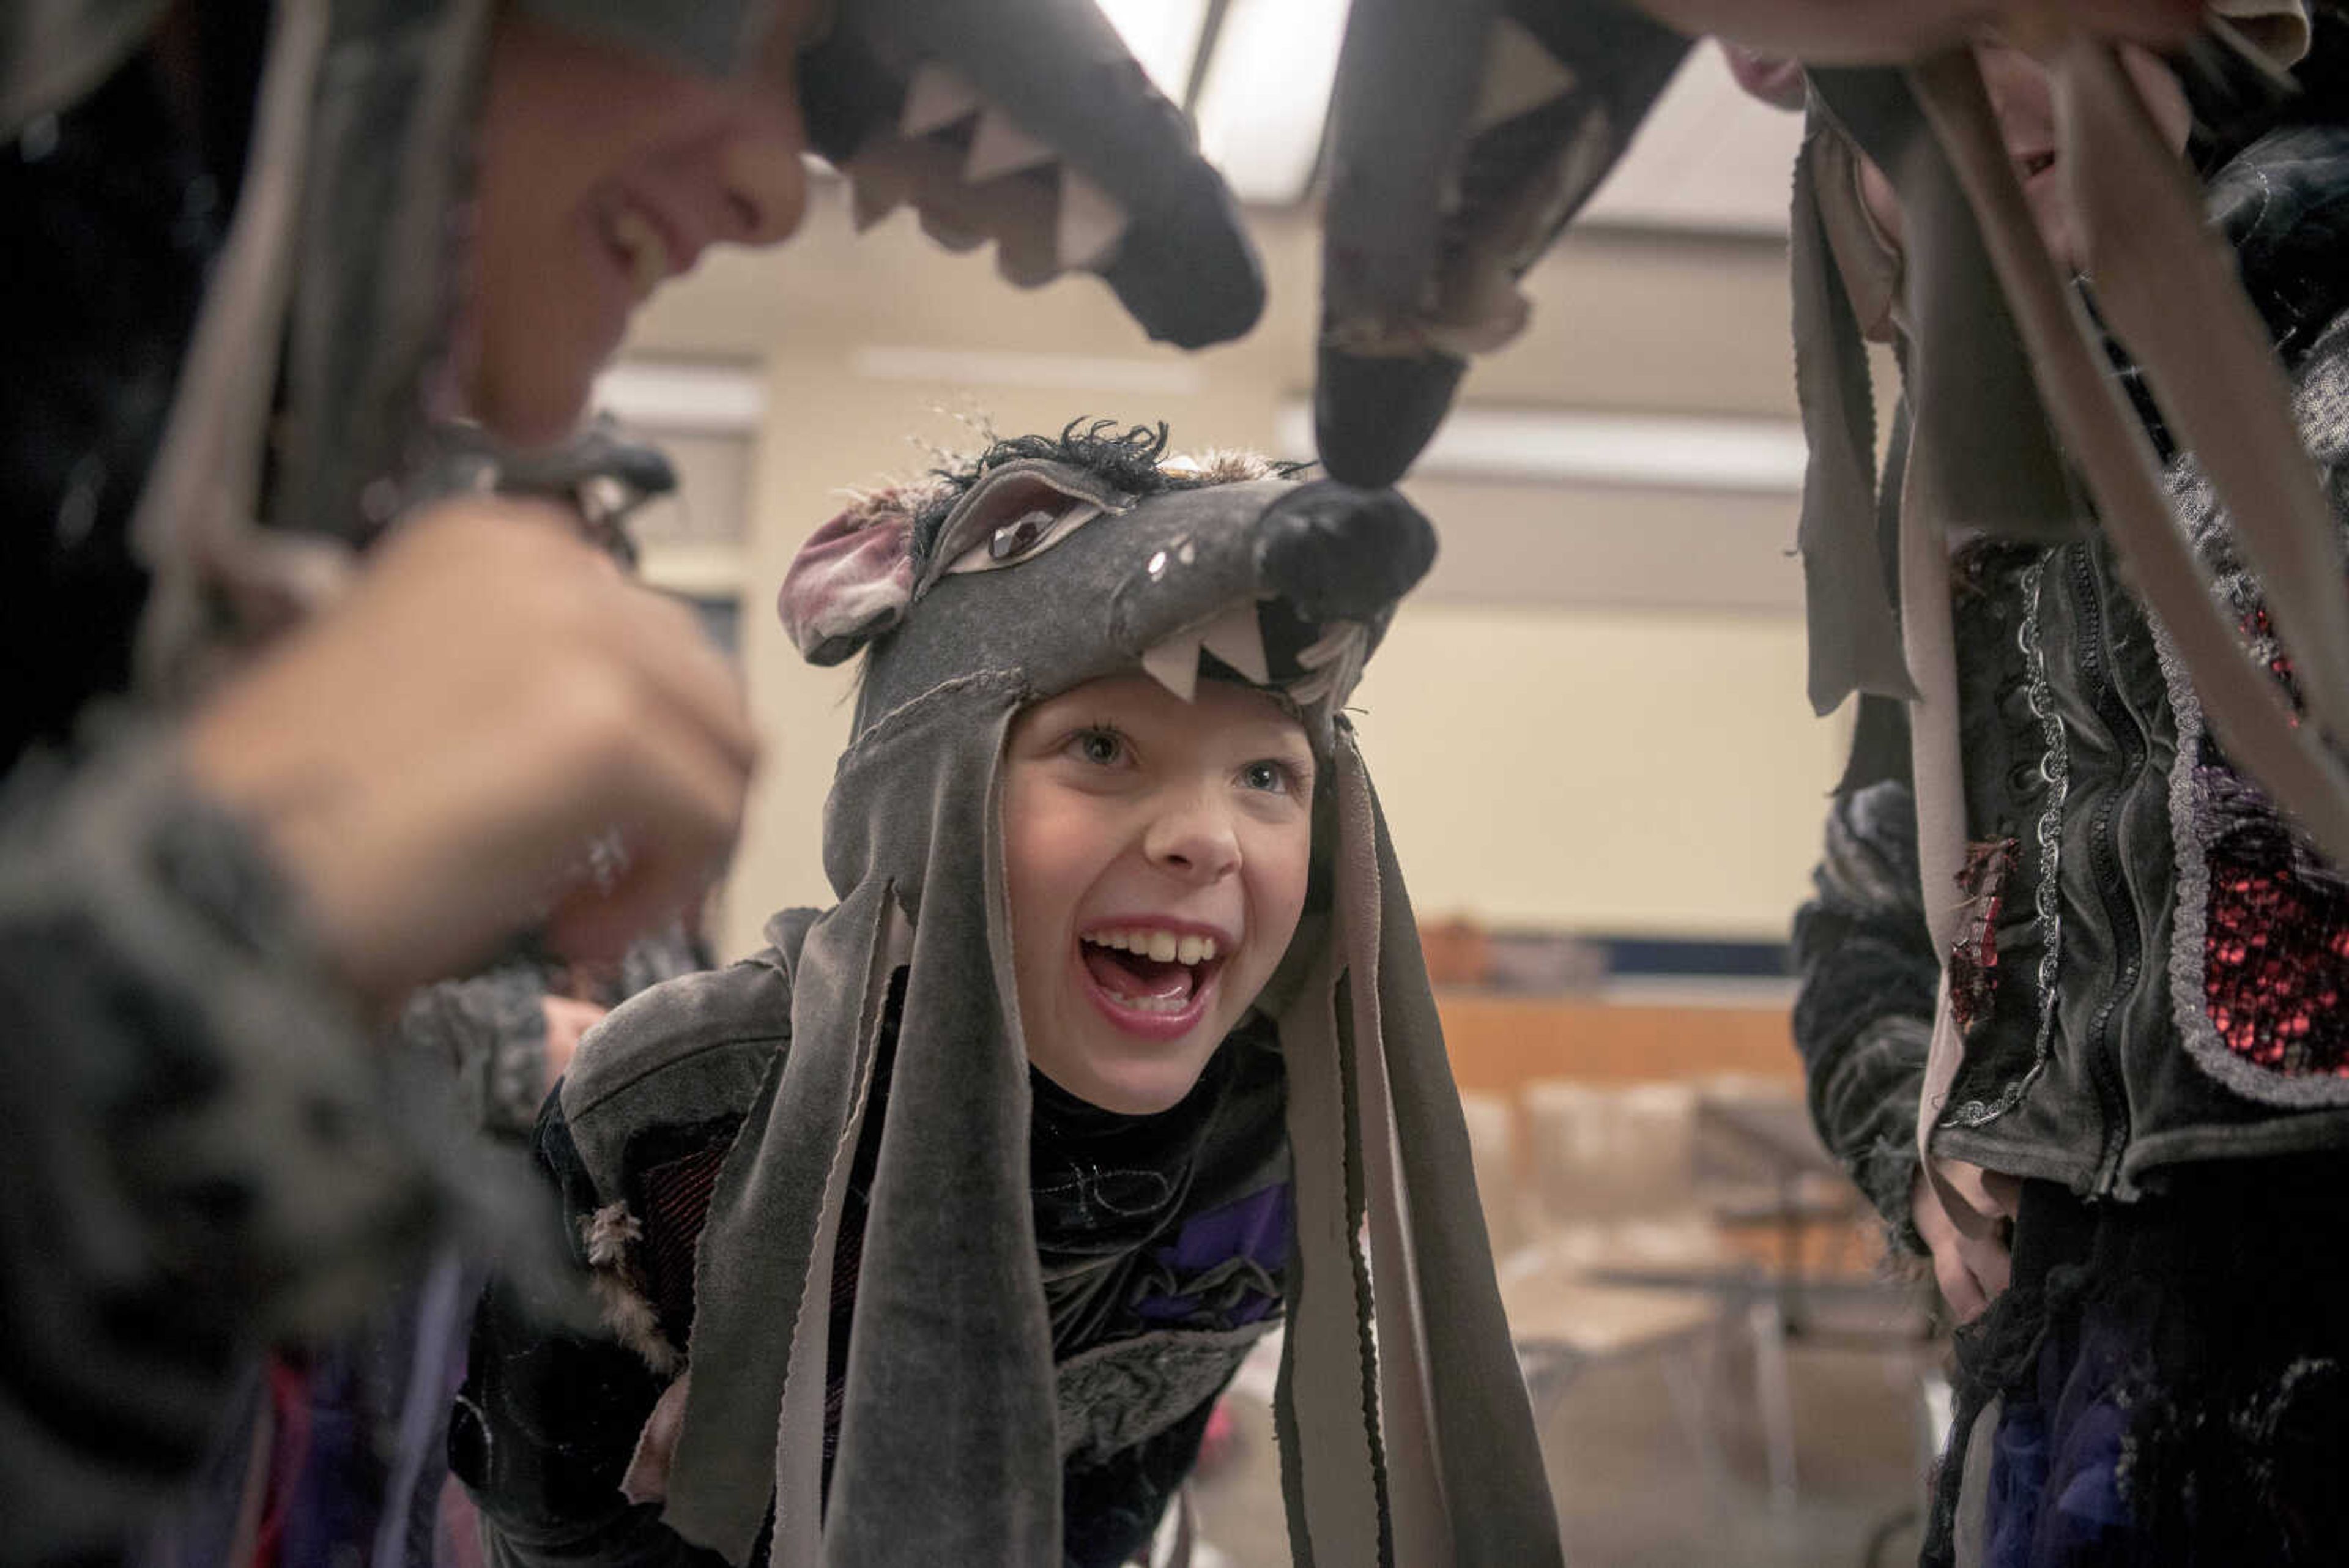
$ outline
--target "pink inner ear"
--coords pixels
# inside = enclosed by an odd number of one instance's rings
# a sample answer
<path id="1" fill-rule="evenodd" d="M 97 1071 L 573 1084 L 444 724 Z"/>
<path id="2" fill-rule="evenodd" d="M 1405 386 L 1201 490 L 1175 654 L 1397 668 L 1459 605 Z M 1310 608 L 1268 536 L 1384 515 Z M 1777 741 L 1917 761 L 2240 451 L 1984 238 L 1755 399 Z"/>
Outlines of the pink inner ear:
<path id="1" fill-rule="evenodd" d="M 910 517 L 901 512 L 873 517 L 852 509 L 822 526 L 797 556 L 779 592 L 778 613 L 796 646 L 810 661 L 827 666 L 847 657 L 866 640 L 897 623 L 911 597 Z"/>

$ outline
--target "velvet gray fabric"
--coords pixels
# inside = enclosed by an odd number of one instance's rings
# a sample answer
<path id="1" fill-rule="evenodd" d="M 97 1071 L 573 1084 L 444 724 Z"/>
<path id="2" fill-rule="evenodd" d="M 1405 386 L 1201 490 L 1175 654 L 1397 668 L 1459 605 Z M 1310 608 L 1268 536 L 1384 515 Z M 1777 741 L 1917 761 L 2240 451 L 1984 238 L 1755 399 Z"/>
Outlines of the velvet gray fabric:
<path id="1" fill-rule="evenodd" d="M 1435 431 L 1471 356 L 1498 348 L 1519 330 L 1526 310 L 1516 286 L 1613 168 L 1690 48 L 1690 41 L 1618 0 L 1357 0 L 1350 12 L 1333 96 L 1323 249 L 1324 317 L 1315 389 L 1317 447 L 1331 475 L 1359 484 L 1389 484 L 1402 474 Z"/>
<path id="2" fill-rule="evenodd" d="M 1045 496 L 1065 508 L 1096 504 L 1099 480 L 1066 465 L 1030 459 L 999 468 L 947 518 L 918 597 L 871 649 L 854 728 L 826 810 L 825 866 L 842 902 L 780 941 L 792 969 L 790 1051 L 770 1072 L 720 1173 L 697 1262 L 688 1379 L 662 1517 L 685 1538 L 743 1562 L 774 1504 L 770 1561 L 792 1568 L 926 1562 L 1057 1567 L 1062 1552 L 1054 1365 L 1029 1195 L 1029 1071 L 1013 987 L 999 813 L 1003 739 L 1020 708 L 1096 677 L 1133 670 L 1148 651 L 1245 606 L 1257 612 L 1275 690 L 1291 694 L 1326 764 L 1315 849 L 1335 897 L 1299 928 L 1278 1017 L 1288 1073 L 1297 1216 L 1282 1441 L 1300 1564 L 1557 1563 L 1553 1508 L 1484 1239 L 1461 1120 L 1409 912 L 1340 705 L 1399 595 L 1433 557 L 1427 524 L 1392 493 L 1268 480 L 1108 498 L 1110 509 L 1003 570 L 944 570 Z M 862 1133 L 883 996 L 901 964 L 906 987 L 857 1282 L 837 1452 L 828 1499 L 820 1493 L 828 1298 L 845 1165 Z M 1354 1222 L 1368 1207 L 1381 1251 L 1383 1358 L 1371 1355 L 1369 1293 Z M 1355 647 L 1336 681 L 1294 656 L 1306 645 Z M 1299 600 L 1334 618 L 1300 628 Z"/>
<path id="3" fill-rule="evenodd" d="M 2011 537 L 2057 540 L 2075 535 L 2079 524 L 2073 492 L 2016 327 L 1983 244 L 1973 212 L 1902 72 L 1871 68 L 1814 68 L 1809 76 L 1816 101 L 1888 176 L 1900 200 L 1907 236 L 1909 361 L 1907 379 L 1914 421 L 1911 483 L 1931 485 L 1927 509 L 1952 527 L 1985 527 Z"/>
<path id="4" fill-rule="evenodd" d="M 1902 656 L 1892 576 L 1880 546 L 1877 511 L 1875 401 L 1861 329 L 1827 231 L 1815 145 L 1820 136 L 1833 134 L 1815 116 L 1795 169 L 1790 249 L 1797 391 L 1807 453 L 1797 546 L 1803 557 L 1808 637 L 1808 695 L 1816 713 L 1826 715 L 1854 692 L 1911 700 L 1917 693 Z"/>

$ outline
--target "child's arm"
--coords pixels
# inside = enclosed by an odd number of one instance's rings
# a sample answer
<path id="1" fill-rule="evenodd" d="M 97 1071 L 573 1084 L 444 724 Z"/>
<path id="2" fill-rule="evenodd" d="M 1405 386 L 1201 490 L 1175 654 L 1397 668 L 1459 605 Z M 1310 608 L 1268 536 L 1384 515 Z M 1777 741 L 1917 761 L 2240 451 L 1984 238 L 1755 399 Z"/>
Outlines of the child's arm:
<path id="1" fill-rule="evenodd" d="M 679 1564 L 716 1563 L 659 1523 L 657 1505 L 628 1503 L 620 1488 L 642 1428 L 667 1381 L 608 1330 L 585 1330 L 535 1303 L 517 1281 L 493 1281 L 476 1312 L 466 1381 L 451 1419 L 450 1460 L 479 1510 L 491 1562 L 502 1565 Z M 594 1188 L 574 1147 L 559 1101 L 550 1100 L 533 1143 L 538 1163 L 562 1193 L 566 1236 L 578 1237 L 578 1218 L 598 1207 Z"/>
<path id="2" fill-rule="evenodd" d="M 1913 799 L 1907 784 L 1888 779 L 1837 798 L 1829 817 L 1821 862 L 1813 875 L 1817 894 L 1795 917 L 1794 955 L 1800 981 L 1793 1029 L 1804 1062 L 1812 1116 L 1823 1141 L 1882 1214 L 1898 1243 L 1913 1252 L 1925 1250 L 1911 1220 L 1910 1189 L 1916 1171 L 1916 1115 L 1933 1021 L 1940 965 L 1921 913 Z"/>
<path id="3" fill-rule="evenodd" d="M 573 1261 L 594 1282 L 605 1323 L 583 1328 L 575 1314 L 533 1303 L 523 1279 L 493 1283 L 477 1311 L 467 1382 L 451 1419 L 451 1468 L 474 1496 L 495 1561 L 505 1565 L 714 1564 L 720 1560 L 688 1544 L 660 1522 L 657 1502 L 631 1503 L 622 1491 L 652 1410 L 681 1368 L 691 1324 L 691 1274 L 710 1188 L 741 1117 L 788 1040 L 791 996 L 785 964 L 772 950 L 749 961 L 657 985 L 617 1007 L 585 1040 L 562 1086 L 543 1110 L 532 1145 L 536 1162 L 559 1196 L 562 1236 Z"/>

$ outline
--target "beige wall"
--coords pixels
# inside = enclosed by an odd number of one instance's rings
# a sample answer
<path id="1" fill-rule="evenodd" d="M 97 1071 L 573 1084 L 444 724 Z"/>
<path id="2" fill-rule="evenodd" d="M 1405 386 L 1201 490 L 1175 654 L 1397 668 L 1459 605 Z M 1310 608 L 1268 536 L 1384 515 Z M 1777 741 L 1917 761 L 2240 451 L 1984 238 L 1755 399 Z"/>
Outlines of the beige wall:
<path id="1" fill-rule="evenodd" d="M 1775 937 L 1802 890 L 1842 732 L 1806 711 L 1790 500 L 1430 482 L 1412 489 L 1444 533 L 1446 557 L 1426 596 L 1405 610 L 1358 697 L 1366 745 L 1422 909 L 1473 914 L 1495 922 L 1664 934 Z M 1004 432 L 1058 427 L 1079 413 L 1169 421 L 1179 446 L 1270 445 L 1279 404 L 1309 389 L 1314 260 L 1309 224 L 1292 217 L 1260 222 L 1275 301 L 1265 325 L 1242 344 L 1188 358 L 1144 344 L 1096 281 L 1079 278 L 1017 296 L 989 276 L 985 257 L 942 255 L 901 218 L 853 244 L 835 192 L 825 192 L 802 240 L 778 257 L 719 256 L 650 311 L 631 348 L 641 355 L 714 357 L 763 367 L 771 399 L 750 488 L 752 529 L 744 566 L 744 650 L 753 704 L 771 746 L 728 897 L 724 946 L 743 951 L 771 909 L 827 898 L 818 852 L 822 801 L 847 721 L 845 671 L 812 671 L 790 649 L 771 613 L 772 593 L 800 539 L 839 505 L 839 491 L 926 466 L 909 435 L 944 445 L 968 440 L 947 410 L 983 408 Z M 1771 245 L 1601 234 L 1576 238 L 1527 281 L 1537 315 L 1526 340 L 1471 376 L 1468 397 L 1510 405 L 1783 416 L 1791 413 L 1783 264 Z M 876 346 L 1028 355 L 997 379 L 947 384 L 866 376 Z"/>

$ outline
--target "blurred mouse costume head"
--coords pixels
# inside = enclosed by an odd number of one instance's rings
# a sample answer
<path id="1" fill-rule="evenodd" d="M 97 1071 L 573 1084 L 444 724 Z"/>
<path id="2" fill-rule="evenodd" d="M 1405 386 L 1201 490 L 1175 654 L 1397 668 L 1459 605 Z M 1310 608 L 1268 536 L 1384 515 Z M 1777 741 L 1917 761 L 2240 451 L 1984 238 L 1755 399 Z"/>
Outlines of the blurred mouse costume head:
<path id="1" fill-rule="evenodd" d="M 1099 677 L 1143 670 L 1185 695 L 1205 676 L 1245 680 L 1278 697 L 1304 722 L 1321 761 L 1314 895 L 1264 1011 L 1276 1014 L 1287 1077 L 1295 1210 L 1279 1417 L 1298 1563 L 1556 1563 L 1555 1521 L 1475 1196 L 1467 1142 L 1407 903 L 1361 758 L 1340 710 L 1399 598 L 1433 560 L 1431 528 L 1400 496 L 1274 476 L 1259 460 L 1215 458 L 1192 470 L 1156 462 L 1164 432 L 1004 442 L 956 480 L 872 496 L 815 535 L 783 586 L 782 616 L 799 647 L 823 663 L 865 650 L 864 683 L 826 812 L 824 864 L 841 902 L 810 922 L 771 930 L 792 971 L 792 1041 L 727 1157 L 698 1249 L 690 1357 L 662 1518 L 688 1538 L 742 1562 L 773 1505 L 771 1561 L 780 1565 L 916 1562 L 1058 1565 L 1066 1419 L 1056 1412 L 1053 1348 L 1030 1191 L 1030 1078 L 1012 976 L 1001 816 L 1005 738 L 1022 708 Z M 822 1483 L 830 1288 L 849 1161 L 868 1115 L 881 1117 L 830 1492 Z M 900 969 L 904 996 L 884 1109 L 871 1104 L 885 1001 Z M 1367 1211 L 1375 1309 L 1357 1240 Z"/>
<path id="2" fill-rule="evenodd" d="M 1800 533 L 1810 607 L 1812 699 L 1824 712 L 1855 690 L 1908 701 L 1926 903 L 1940 920 L 1936 945 L 1950 951 L 1963 841 L 1946 539 L 1957 528 L 2042 541 L 2065 535 L 2091 513 L 2167 630 L 2224 745 L 2336 862 L 2349 861 L 2349 771 L 2321 737 L 2349 748 L 2349 607 L 2331 514 L 2292 421 L 2285 378 L 2188 172 L 2158 139 L 2115 44 L 2076 29 L 2057 8 L 2041 12 L 2031 50 L 2049 69 L 2058 129 L 2055 153 L 2095 294 L 2093 317 L 2036 231 L 1972 51 L 1955 47 L 1905 67 L 1813 67 L 1807 75 L 1816 121 L 1848 140 L 1831 182 L 1847 182 L 1854 148 L 1881 169 L 1899 199 L 1905 236 L 1895 269 L 1823 206 L 1819 137 L 1803 161 L 1794 226 L 1798 380 L 1811 455 Z M 1620 151 L 1684 45 L 1604 0 L 1487 0 L 1466 28 L 1455 6 L 1375 0 L 1356 8 L 1340 60 L 1317 433 L 1333 475 L 1380 483 L 1401 474 L 1439 423 L 1469 353 L 1505 342 L 1523 316 L 1513 286 Z M 2208 572 L 2171 518 L 2157 452 L 2111 368 L 2107 333 L 2126 351 L 2177 444 L 2196 452 L 2234 523 L 2306 703 L 2302 724 L 2218 607 Z M 2311 38 L 2302 0 L 2221 0 L 2178 66 L 2200 114 L 2251 116 L 2294 88 L 2284 71 Z M 1900 321 L 1907 399 L 1895 538 L 1878 538 L 1874 417 L 1858 318 L 1844 284 L 1857 280 Z M 1920 1127 L 1931 1127 L 1959 1052 L 1944 1007 Z"/>
<path id="3" fill-rule="evenodd" d="M 285 0 L 271 8 L 238 198 L 132 528 L 153 578 L 141 653 L 150 683 L 183 677 L 188 653 L 220 633 L 288 618 L 332 591 L 347 551 L 436 488 L 422 391 L 448 342 L 456 254 L 493 5 L 491 0 Z M 1073 268 L 1099 273 L 1150 335 L 1190 348 L 1236 336 L 1252 325 L 1263 302 L 1260 271 L 1227 191 L 1196 153 L 1187 124 L 1150 84 L 1090 0 L 839 0 L 797 64 L 811 145 L 855 175 L 862 220 L 909 202 L 934 234 L 958 246 L 996 238 L 1002 272 L 1025 286 Z M 150 39 L 168 8 L 160 0 L 57 0 L 14 8 L 0 27 L 0 136 L 44 136 Z M 766 0 L 512 0 L 542 21 L 712 77 L 759 67 L 777 9 Z"/>

